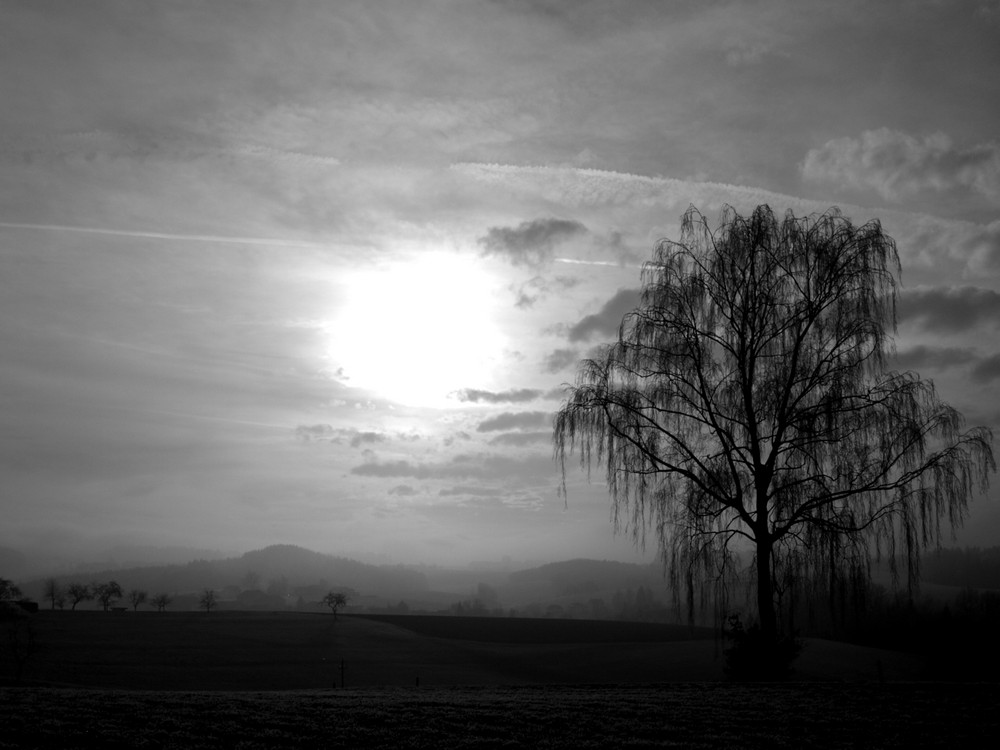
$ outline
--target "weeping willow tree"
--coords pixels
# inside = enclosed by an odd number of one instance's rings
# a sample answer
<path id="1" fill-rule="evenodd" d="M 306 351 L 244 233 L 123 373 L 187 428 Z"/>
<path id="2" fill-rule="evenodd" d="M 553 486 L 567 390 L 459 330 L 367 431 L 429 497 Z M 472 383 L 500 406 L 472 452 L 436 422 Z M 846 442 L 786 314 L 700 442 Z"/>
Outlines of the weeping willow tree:
<path id="1" fill-rule="evenodd" d="M 779 597 L 791 581 L 827 581 L 831 592 L 842 581 L 869 582 L 872 559 L 905 560 L 908 580 L 915 580 L 920 551 L 962 522 L 972 495 L 984 490 L 995 465 L 989 428 L 965 429 L 962 414 L 939 400 L 932 383 L 911 372 L 888 371 L 887 356 L 893 352 L 899 260 L 895 244 L 876 221 L 856 227 L 835 208 L 821 215 L 777 218 L 765 204 L 745 218 L 727 206 L 715 231 L 693 206 L 683 217 L 679 242 L 661 240 L 642 272 L 641 303 L 622 320 L 617 341 L 580 365 L 576 382 L 554 420 L 555 457 L 562 467 L 565 493 L 567 457 L 577 452 L 583 467 L 604 466 L 617 531 L 627 527 L 640 545 L 649 531 L 655 533 L 676 598 L 692 610 L 713 597 L 724 608 L 732 580 L 747 580 L 762 637 L 773 640 L 779 636 Z M 750 567 L 739 568 L 737 551 L 752 550 Z"/>

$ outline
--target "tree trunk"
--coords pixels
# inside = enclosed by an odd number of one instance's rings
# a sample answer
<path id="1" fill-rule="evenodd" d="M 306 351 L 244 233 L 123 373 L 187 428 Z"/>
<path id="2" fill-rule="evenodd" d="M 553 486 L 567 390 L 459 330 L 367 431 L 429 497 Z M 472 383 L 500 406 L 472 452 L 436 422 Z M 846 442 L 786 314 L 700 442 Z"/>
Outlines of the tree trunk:
<path id="1" fill-rule="evenodd" d="M 759 625 L 764 642 L 773 643 L 777 641 L 777 619 L 775 610 L 771 567 L 772 547 L 772 541 L 764 535 L 759 535 L 757 543 L 757 598 Z"/>

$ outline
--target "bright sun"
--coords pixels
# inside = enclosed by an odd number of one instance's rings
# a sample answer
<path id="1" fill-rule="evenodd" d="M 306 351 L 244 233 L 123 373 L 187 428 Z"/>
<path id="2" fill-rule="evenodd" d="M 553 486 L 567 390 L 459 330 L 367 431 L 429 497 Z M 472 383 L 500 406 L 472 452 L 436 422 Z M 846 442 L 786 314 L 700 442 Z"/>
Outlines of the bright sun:
<path id="1" fill-rule="evenodd" d="M 347 279 L 346 302 L 334 326 L 331 357 L 342 369 L 352 385 L 409 406 L 443 406 L 451 393 L 462 388 L 483 388 L 489 386 L 493 370 L 500 358 L 503 341 L 495 319 L 496 282 L 471 258 L 449 253 L 427 251 L 409 260 L 395 262 L 380 269 L 355 272 Z"/>

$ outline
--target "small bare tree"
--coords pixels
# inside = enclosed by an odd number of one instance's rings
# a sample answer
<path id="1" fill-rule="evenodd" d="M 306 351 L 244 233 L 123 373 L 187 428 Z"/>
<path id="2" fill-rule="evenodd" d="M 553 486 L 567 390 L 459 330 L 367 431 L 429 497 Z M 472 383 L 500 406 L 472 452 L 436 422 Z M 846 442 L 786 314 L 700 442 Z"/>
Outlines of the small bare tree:
<path id="1" fill-rule="evenodd" d="M 24 596 L 21 590 L 13 581 L 4 578 L 0 578 L 0 602 L 11 602 L 19 600 Z"/>
<path id="2" fill-rule="evenodd" d="M 216 592 L 211 589 L 205 589 L 202 594 L 199 600 L 199 607 L 203 609 L 208 613 L 217 606 L 217 601 Z"/>
<path id="3" fill-rule="evenodd" d="M 150 599 L 150 604 L 156 607 L 159 612 L 165 611 L 166 607 L 172 602 L 172 598 L 167 593 L 159 593 Z"/>
<path id="4" fill-rule="evenodd" d="M 65 601 L 65 597 L 57 579 L 53 577 L 45 579 L 43 590 L 43 598 L 50 600 L 50 609 L 54 610 L 57 606 L 62 609 Z"/>
<path id="5" fill-rule="evenodd" d="M 133 589 L 128 592 L 128 598 L 133 607 L 135 612 L 139 606 L 147 601 L 148 595 L 146 591 L 137 589 Z"/>
<path id="6" fill-rule="evenodd" d="M 331 591 L 326 594 L 322 600 L 322 602 L 328 606 L 336 619 L 338 610 L 342 607 L 346 606 L 348 600 L 346 595 L 341 592 L 335 592 Z"/>
<path id="7" fill-rule="evenodd" d="M 106 613 L 115 602 L 123 597 L 123 592 L 119 584 L 116 581 L 112 580 L 104 583 L 95 583 L 91 586 L 94 596 L 101 604 Z"/>
<path id="8" fill-rule="evenodd" d="M 75 582 L 68 585 L 66 591 L 68 597 L 71 603 L 71 610 L 75 610 L 76 606 L 81 602 L 93 599 L 94 595 L 90 587 L 85 584 Z"/>

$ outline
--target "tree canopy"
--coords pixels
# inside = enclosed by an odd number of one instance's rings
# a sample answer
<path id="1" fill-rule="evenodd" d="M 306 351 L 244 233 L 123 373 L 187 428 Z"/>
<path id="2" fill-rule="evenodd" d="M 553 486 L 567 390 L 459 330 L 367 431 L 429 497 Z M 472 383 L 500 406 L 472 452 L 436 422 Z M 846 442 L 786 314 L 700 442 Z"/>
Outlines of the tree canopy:
<path id="1" fill-rule="evenodd" d="M 674 590 L 690 611 L 713 598 L 722 607 L 741 571 L 733 552 L 743 547 L 752 552 L 749 581 L 755 590 L 759 625 L 767 635 L 778 633 L 778 596 L 797 580 L 826 581 L 825 585 L 869 579 L 871 558 L 906 559 L 908 580 L 916 580 L 920 549 L 940 540 L 943 529 L 961 524 L 972 495 L 984 489 L 995 465 L 989 428 L 965 428 L 962 415 L 939 399 L 932 382 L 887 368 L 894 349 L 899 262 L 896 244 L 876 220 L 857 227 L 835 208 L 816 216 L 779 218 L 764 204 L 745 217 L 726 206 L 716 229 L 693 206 L 683 216 L 679 241 L 661 240 L 643 269 L 641 303 L 622 320 L 617 341 L 581 363 L 576 380 L 554 420 L 555 457 L 562 467 L 565 493 L 567 456 L 576 452 L 584 467 L 604 466 L 616 530 L 628 529 L 639 544 L 654 531 Z"/>

